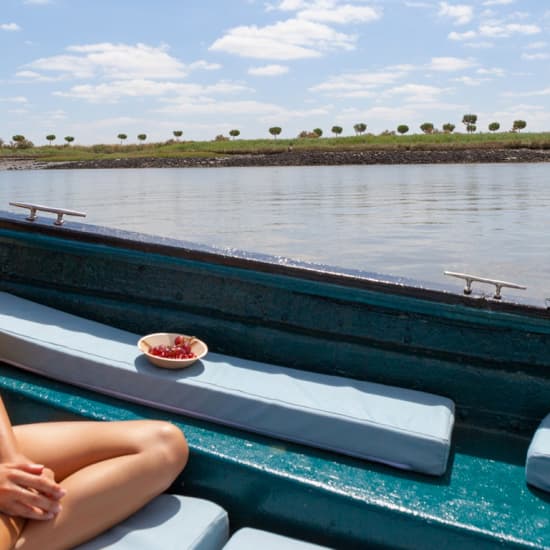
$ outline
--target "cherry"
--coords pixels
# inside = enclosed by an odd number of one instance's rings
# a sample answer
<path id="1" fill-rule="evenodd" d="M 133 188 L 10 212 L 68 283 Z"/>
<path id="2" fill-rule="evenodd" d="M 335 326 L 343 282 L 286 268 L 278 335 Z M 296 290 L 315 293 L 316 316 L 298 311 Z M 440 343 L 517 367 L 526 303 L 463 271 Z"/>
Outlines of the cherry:
<path id="1" fill-rule="evenodd" d="M 178 335 L 175 340 L 175 345 L 171 346 L 161 345 L 155 346 L 149 351 L 153 355 L 173 359 L 188 359 L 195 358 L 196 354 L 192 351 L 188 338 Z"/>

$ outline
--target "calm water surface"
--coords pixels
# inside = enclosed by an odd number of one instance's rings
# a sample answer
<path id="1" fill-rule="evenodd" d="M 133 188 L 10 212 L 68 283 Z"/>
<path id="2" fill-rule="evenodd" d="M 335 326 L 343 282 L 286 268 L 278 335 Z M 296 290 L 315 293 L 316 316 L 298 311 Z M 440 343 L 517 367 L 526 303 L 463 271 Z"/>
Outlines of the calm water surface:
<path id="1" fill-rule="evenodd" d="M 177 169 L 27 171 L 0 172 L 0 210 L 17 210 L 7 205 L 10 200 L 33 202 L 85 211 L 88 223 L 177 238 L 224 248 L 234 248 L 412 278 L 429 282 L 461 284 L 442 275 L 443 270 L 463 271 L 527 285 L 528 291 L 505 291 L 506 296 L 524 296 L 542 300 L 550 295 L 550 164 L 500 164 L 496 165 L 451 165 Z"/>

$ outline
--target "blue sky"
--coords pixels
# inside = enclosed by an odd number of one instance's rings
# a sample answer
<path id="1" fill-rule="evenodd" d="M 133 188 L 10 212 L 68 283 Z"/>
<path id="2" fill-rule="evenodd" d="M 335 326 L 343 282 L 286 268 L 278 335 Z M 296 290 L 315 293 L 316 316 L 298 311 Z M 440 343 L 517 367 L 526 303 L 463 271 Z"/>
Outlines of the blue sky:
<path id="1" fill-rule="evenodd" d="M 353 134 L 353 125 L 363 121 L 374 134 L 406 123 L 414 133 L 422 122 L 433 122 L 437 128 L 450 121 L 460 130 L 463 113 L 478 114 L 478 130 L 486 131 L 489 122 L 499 121 L 502 130 L 509 130 L 516 119 L 526 120 L 528 131 L 550 131 L 550 0 L 480 0 L 464 2 L 409 0 L 0 0 L 0 137 L 7 143 L 15 133 L 43 145 L 47 134 L 75 136 L 75 144 L 117 143 L 117 134 L 125 132 L 134 143 L 138 133 L 146 133 L 149 141 L 167 141 L 175 130 L 182 130 L 184 140 L 208 140 L 238 128 L 242 138 L 269 137 L 268 127 L 281 126 L 281 137 L 294 138 L 301 131 L 320 127 L 328 136 L 333 125 L 343 126 L 345 136 Z"/>

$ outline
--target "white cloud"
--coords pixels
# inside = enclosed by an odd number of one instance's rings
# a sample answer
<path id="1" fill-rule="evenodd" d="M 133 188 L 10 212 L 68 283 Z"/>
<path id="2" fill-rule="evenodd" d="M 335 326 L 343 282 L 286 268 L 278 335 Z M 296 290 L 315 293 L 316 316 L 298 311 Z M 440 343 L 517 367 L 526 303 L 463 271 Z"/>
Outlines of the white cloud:
<path id="1" fill-rule="evenodd" d="M 52 0 L 25 0 L 24 2 L 25 4 L 40 5 L 44 5 L 53 3 Z"/>
<path id="2" fill-rule="evenodd" d="M 272 64 L 259 67 L 252 67 L 248 69 L 248 74 L 255 76 L 277 76 L 288 73 L 289 68 L 286 66 L 276 64 Z"/>
<path id="3" fill-rule="evenodd" d="M 278 6 L 271 9 L 278 9 L 284 11 L 296 11 L 300 9 L 305 8 L 309 3 L 304 0 L 282 0 Z"/>
<path id="4" fill-rule="evenodd" d="M 364 96 L 366 92 L 370 92 L 374 89 L 384 86 L 395 84 L 398 80 L 402 79 L 411 70 L 408 65 L 403 67 L 389 67 L 385 70 L 374 72 L 367 71 L 354 73 L 345 73 L 336 75 L 321 83 L 310 88 L 310 92 L 319 92 L 326 93 L 332 96 L 345 97 L 357 97 L 359 94 Z"/>
<path id="5" fill-rule="evenodd" d="M 411 103 L 407 105 L 412 108 L 417 115 L 422 112 L 426 114 L 421 117 L 425 119 L 430 119 L 433 115 L 432 111 L 438 110 L 443 111 L 459 112 L 464 110 L 465 106 L 461 104 L 448 103 L 437 101 L 431 101 L 433 102 L 417 103 Z"/>
<path id="6" fill-rule="evenodd" d="M 257 120 L 265 121 L 270 120 L 280 123 L 290 120 L 312 116 L 327 115 L 327 108 L 320 107 L 307 110 L 290 110 L 272 103 L 250 100 L 228 101 L 224 100 L 202 99 L 189 100 L 189 98 L 176 99 L 167 100 L 168 105 L 157 110 L 157 112 L 162 113 L 192 115 L 206 115 L 219 116 L 221 115 L 250 116 Z"/>
<path id="7" fill-rule="evenodd" d="M 463 76 L 456 78 L 452 79 L 453 82 L 457 82 L 463 84 L 467 86 L 478 86 L 484 82 L 488 81 L 487 80 L 486 78 L 475 78 L 468 76 Z"/>
<path id="8" fill-rule="evenodd" d="M 485 6 L 505 5 L 509 5 L 515 3 L 515 0 L 487 0 L 483 2 L 484 7 Z"/>
<path id="9" fill-rule="evenodd" d="M 9 23 L 4 23 L 0 24 L 0 30 L 11 32 L 20 31 L 21 27 L 17 24 L 13 22 Z"/>
<path id="10" fill-rule="evenodd" d="M 406 1 L 408 0 L 404 1 L 404 5 L 407 7 L 414 8 L 431 8 L 432 4 L 427 2 L 415 1 Z"/>
<path id="11" fill-rule="evenodd" d="M 362 113 L 366 120 L 380 121 L 386 126 L 390 123 L 404 123 L 409 119 L 414 117 L 416 114 L 415 110 L 409 106 L 389 107 L 378 106 L 371 108 Z"/>
<path id="12" fill-rule="evenodd" d="M 15 103 L 21 104 L 25 104 L 29 101 L 26 97 L 22 96 L 14 96 L 12 97 L 0 97 L 0 102 Z"/>
<path id="13" fill-rule="evenodd" d="M 439 15 L 443 17 L 448 17 L 454 20 L 454 24 L 459 25 L 467 24 L 472 20 L 473 16 L 473 10 L 472 6 L 463 4 L 450 4 L 446 2 L 439 2 L 440 9 L 439 10 Z"/>
<path id="14" fill-rule="evenodd" d="M 495 24 L 487 24 L 479 26 L 479 31 L 480 35 L 493 38 L 499 38 L 508 37 L 514 34 L 520 34 L 529 35 L 541 33 L 541 29 L 537 25 L 529 24 L 518 24 L 510 23 L 501 25 Z"/>
<path id="15" fill-rule="evenodd" d="M 535 53 L 533 54 L 523 53 L 521 57 L 525 60 L 531 61 L 536 60 L 543 60 L 550 59 L 550 54 L 546 53 Z"/>
<path id="16" fill-rule="evenodd" d="M 240 26 L 229 30 L 225 35 L 214 42 L 209 49 L 213 51 L 220 51 L 244 57 L 262 59 L 287 60 L 318 57 L 325 51 L 336 49 L 352 50 L 357 39 L 353 36 L 337 32 L 328 26 L 323 24 L 301 19 L 291 19 L 263 27 L 253 26 Z"/>
<path id="17" fill-rule="evenodd" d="M 544 48 L 548 46 L 548 43 L 544 41 L 538 41 L 526 45 L 525 48 L 526 49 L 532 50 L 535 49 L 540 49 Z"/>
<path id="18" fill-rule="evenodd" d="M 423 85 L 410 83 L 395 87 L 385 91 L 384 94 L 389 96 L 400 95 L 409 96 L 404 100 L 408 102 L 414 101 L 417 102 L 431 102 L 438 96 L 445 91 L 444 89 L 429 85 Z"/>
<path id="19" fill-rule="evenodd" d="M 527 97 L 546 96 L 550 96 L 550 87 L 548 87 L 543 89 L 529 92 L 504 92 L 500 95 L 507 97 Z"/>
<path id="20" fill-rule="evenodd" d="M 168 54 L 166 47 L 154 47 L 143 44 L 130 45 L 124 44 L 100 43 L 96 44 L 69 46 L 67 51 L 72 53 L 38 59 L 26 65 L 24 70 L 55 72 L 61 73 L 69 77 L 86 79 L 96 76 L 119 79 L 137 79 L 180 78 L 186 75 L 185 67 L 181 62 Z"/>
<path id="21" fill-rule="evenodd" d="M 377 20 L 381 18 L 381 12 L 371 7 L 363 6 L 356 6 L 347 4 L 339 6 L 316 6 L 304 9 L 298 12 L 297 18 L 320 22 L 341 24 L 358 23 L 366 23 Z"/>
<path id="22" fill-rule="evenodd" d="M 188 65 L 188 70 L 208 70 L 206 71 L 218 70 L 222 68 L 221 64 L 215 63 L 211 63 L 204 60 L 199 60 Z"/>
<path id="23" fill-rule="evenodd" d="M 477 49 L 484 49 L 493 48 L 494 46 L 495 45 L 491 42 L 485 41 L 480 41 L 476 42 L 466 43 L 464 45 L 467 47 Z"/>
<path id="24" fill-rule="evenodd" d="M 53 94 L 57 96 L 81 99 L 93 103 L 115 103 L 124 97 L 160 97 L 169 94 L 177 94 L 186 98 L 206 96 L 210 94 L 227 94 L 243 92 L 252 90 L 242 85 L 225 81 L 221 81 L 214 85 L 206 86 L 173 82 L 161 82 L 154 80 L 139 79 L 133 80 L 127 79 L 94 85 L 87 84 L 74 86 L 68 91 L 58 91 Z"/>
<path id="25" fill-rule="evenodd" d="M 31 80 L 35 82 L 47 82 L 56 81 L 60 80 L 60 77 L 50 77 L 46 76 L 34 71 L 24 70 L 16 72 L 16 77 L 25 79 L 26 80 Z"/>
<path id="26" fill-rule="evenodd" d="M 450 32 L 448 36 L 449 39 L 452 40 L 457 41 L 470 40 L 476 37 L 477 33 L 474 31 L 470 30 L 465 32 L 459 33 L 455 31 Z"/>
<path id="27" fill-rule="evenodd" d="M 505 73 L 504 69 L 496 67 L 492 67 L 494 68 L 480 68 L 476 70 L 476 73 L 482 75 L 493 76 L 498 77 L 502 77 L 506 74 Z"/>
<path id="28" fill-rule="evenodd" d="M 277 6 L 267 5 L 267 11 L 279 10 L 286 12 L 296 12 L 297 18 L 320 22 L 341 24 L 354 23 L 363 23 L 373 21 L 381 18 L 382 14 L 382 8 L 359 5 L 356 3 L 364 0 L 350 0 L 348 3 L 341 0 L 281 0 Z"/>
<path id="29" fill-rule="evenodd" d="M 433 57 L 428 68 L 432 70 L 448 72 L 457 71 L 463 70 L 471 67 L 475 65 L 475 62 L 471 59 L 464 59 L 453 57 Z"/>

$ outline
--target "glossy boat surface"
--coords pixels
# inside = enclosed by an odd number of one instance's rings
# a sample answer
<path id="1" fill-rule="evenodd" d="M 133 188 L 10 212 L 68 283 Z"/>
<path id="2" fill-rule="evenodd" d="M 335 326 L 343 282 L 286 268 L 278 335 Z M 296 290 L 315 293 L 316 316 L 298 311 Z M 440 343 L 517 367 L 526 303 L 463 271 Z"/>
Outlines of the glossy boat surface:
<path id="1" fill-rule="evenodd" d="M 446 287 L 431 289 L 400 279 L 378 279 L 370 274 L 337 270 L 283 259 L 215 249 L 74 223 L 58 227 L 6 213 L 0 219 L 0 290 L 143 335 L 160 331 L 197 334 L 213 351 L 302 369 L 426 391 L 452 398 L 457 405 L 457 424 L 448 474 L 436 479 L 217 426 L 101 396 L 3 366 L 0 382 L 18 422 L 70 417 L 112 419 L 163 417 L 180 424 L 187 434 L 194 457 L 184 475 L 185 491 L 214 499 L 228 509 L 235 527 L 251 524 L 338 548 L 550 548 L 550 498 L 524 484 L 525 452 L 537 423 L 550 411 L 550 311 L 538 304 L 518 303 L 463 296 Z"/>

